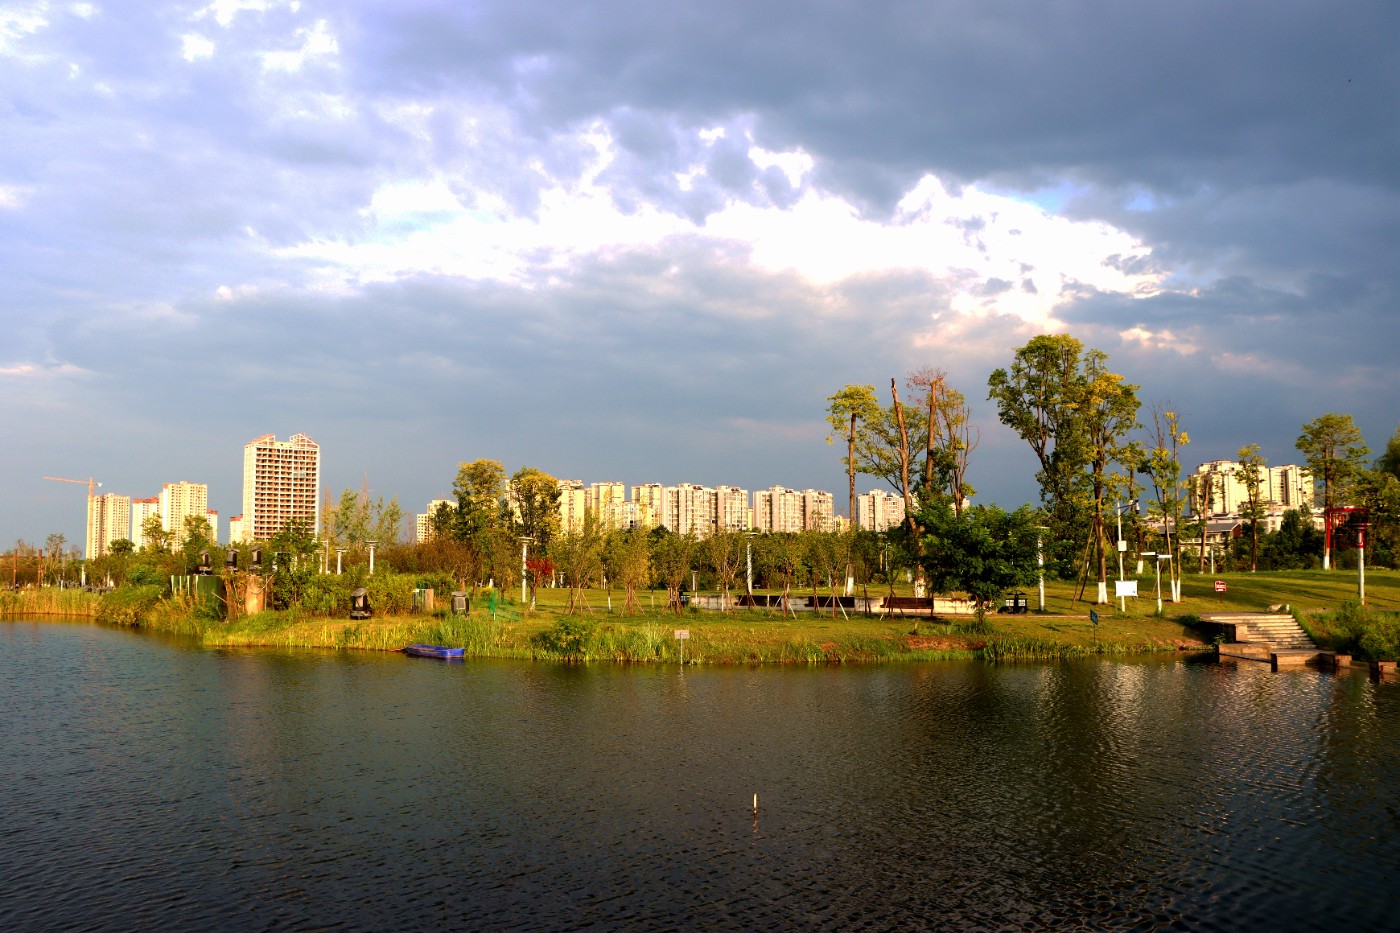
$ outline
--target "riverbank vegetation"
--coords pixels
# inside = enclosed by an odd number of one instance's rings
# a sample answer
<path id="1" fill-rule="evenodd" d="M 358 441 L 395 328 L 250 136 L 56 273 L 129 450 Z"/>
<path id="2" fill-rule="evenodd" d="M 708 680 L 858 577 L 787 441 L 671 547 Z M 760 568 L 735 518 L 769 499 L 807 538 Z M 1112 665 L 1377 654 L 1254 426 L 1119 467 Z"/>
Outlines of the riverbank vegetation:
<path id="1" fill-rule="evenodd" d="M 1227 593 L 1215 593 L 1213 576 L 1187 575 L 1180 604 L 1165 603 L 1161 617 L 1151 595 L 1129 601 L 1126 612 L 1076 599 L 1076 586 L 1059 580 L 1047 583 L 1047 612 L 936 618 L 822 611 L 785 614 L 775 608 L 722 612 L 687 608 L 679 614 L 669 611 L 666 588 L 641 591 L 632 612 L 623 612 L 624 594 L 596 588 L 581 595 L 588 608 L 569 611 L 569 590 L 541 587 L 531 608 L 495 589 L 478 590 L 469 615 L 412 611 L 412 597 L 367 621 L 348 620 L 348 608 L 319 613 L 302 607 L 271 610 L 227 621 L 186 595 L 164 596 L 158 587 L 125 587 L 103 594 L 43 589 L 0 594 L 0 610 L 11 616 L 41 615 L 59 606 L 103 622 L 192 637 L 209 646 L 395 650 L 417 642 L 463 647 L 470 657 L 675 663 L 682 649 L 675 631 L 688 630 L 684 648 L 687 663 L 872 663 L 976 657 L 994 661 L 1206 649 L 1213 632 L 1197 623 L 1202 616 L 1287 605 L 1323 646 L 1373 658 L 1400 647 L 1400 572 L 1375 570 L 1367 576 L 1368 608 L 1355 605 L 1355 575 L 1334 570 L 1223 574 Z M 375 571 L 375 593 L 413 592 L 415 579 Z M 1142 592 L 1151 594 L 1151 578 L 1143 578 Z M 344 577 L 327 592 L 349 585 Z M 1038 598 L 1033 589 L 1028 597 L 1033 610 Z M 896 591 L 910 596 L 908 585 Z"/>

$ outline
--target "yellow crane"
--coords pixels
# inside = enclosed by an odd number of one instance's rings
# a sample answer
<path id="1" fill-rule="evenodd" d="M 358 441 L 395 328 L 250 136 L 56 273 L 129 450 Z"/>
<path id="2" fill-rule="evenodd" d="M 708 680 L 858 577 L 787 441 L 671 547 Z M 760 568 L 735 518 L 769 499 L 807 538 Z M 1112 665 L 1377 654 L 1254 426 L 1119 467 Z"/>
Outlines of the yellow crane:
<path id="1" fill-rule="evenodd" d="M 46 477 L 45 480 L 56 481 L 80 484 L 86 484 L 88 487 L 88 495 L 89 499 L 93 498 L 94 490 L 95 487 L 100 487 L 102 484 L 91 477 L 85 480 L 53 477 Z"/>

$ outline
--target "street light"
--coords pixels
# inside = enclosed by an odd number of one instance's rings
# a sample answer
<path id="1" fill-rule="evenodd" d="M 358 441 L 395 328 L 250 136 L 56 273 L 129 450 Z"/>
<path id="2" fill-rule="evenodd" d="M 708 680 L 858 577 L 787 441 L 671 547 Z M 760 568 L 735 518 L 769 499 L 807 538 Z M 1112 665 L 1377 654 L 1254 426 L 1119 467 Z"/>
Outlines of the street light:
<path id="1" fill-rule="evenodd" d="M 746 589 L 747 593 L 751 598 L 753 595 L 753 573 L 752 550 L 752 541 L 757 533 L 751 531 L 746 533 L 747 538 L 746 543 Z"/>
<path id="2" fill-rule="evenodd" d="M 519 539 L 522 544 L 522 558 L 521 589 L 521 605 L 525 605 L 527 597 L 526 592 L 527 564 L 528 546 L 534 541 L 533 537 L 527 536 L 520 536 Z"/>

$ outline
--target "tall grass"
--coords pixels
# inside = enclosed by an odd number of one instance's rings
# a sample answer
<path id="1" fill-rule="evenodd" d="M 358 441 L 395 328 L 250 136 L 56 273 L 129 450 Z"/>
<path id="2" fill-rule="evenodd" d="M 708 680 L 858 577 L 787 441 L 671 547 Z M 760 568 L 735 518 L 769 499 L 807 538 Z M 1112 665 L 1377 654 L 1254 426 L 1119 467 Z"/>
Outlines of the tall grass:
<path id="1" fill-rule="evenodd" d="M 62 589 L 55 587 L 44 587 L 35 589 L 9 590 L 0 592 L 0 615 L 13 616 L 96 616 L 100 598 L 99 594 L 81 589 Z"/>

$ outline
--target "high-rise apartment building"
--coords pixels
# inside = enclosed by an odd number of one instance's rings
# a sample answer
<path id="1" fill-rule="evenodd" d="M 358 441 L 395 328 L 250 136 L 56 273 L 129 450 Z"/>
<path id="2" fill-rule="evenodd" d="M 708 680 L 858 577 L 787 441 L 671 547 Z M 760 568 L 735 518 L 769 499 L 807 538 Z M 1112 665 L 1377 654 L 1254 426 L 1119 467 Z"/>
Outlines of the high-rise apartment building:
<path id="1" fill-rule="evenodd" d="M 665 499 L 665 487 L 658 483 L 650 483 L 631 487 L 635 527 L 650 529 L 661 525 Z"/>
<path id="2" fill-rule="evenodd" d="M 807 489 L 801 492 L 803 524 L 804 530 L 831 531 L 834 527 L 834 500 L 830 492 Z"/>
<path id="3" fill-rule="evenodd" d="M 122 539 L 130 539 L 131 497 L 114 494 L 105 494 L 100 496 L 89 496 L 88 503 L 87 539 L 85 543 L 85 557 L 90 560 L 107 554 L 112 542 Z"/>
<path id="4" fill-rule="evenodd" d="M 320 487 L 320 461 L 318 445 L 305 434 L 293 434 L 286 442 L 278 442 L 272 433 L 255 439 L 245 446 L 244 459 L 243 518 L 245 539 L 260 541 L 267 540 L 282 531 L 292 522 L 301 522 L 314 534 L 320 533 L 320 510 L 318 506 L 318 491 Z"/>
<path id="5" fill-rule="evenodd" d="M 143 549 L 148 542 L 145 540 L 144 527 L 150 517 L 160 518 L 160 501 L 159 497 L 131 499 L 130 525 L 130 538 L 137 550 Z"/>
<path id="6" fill-rule="evenodd" d="M 624 527 L 623 505 L 626 497 L 626 485 L 620 482 L 592 483 L 588 488 L 584 506 L 597 518 L 601 528 L 608 530 Z"/>
<path id="7" fill-rule="evenodd" d="M 883 532 L 902 523 L 905 517 L 905 498 L 886 491 L 873 490 L 868 493 L 857 497 L 858 526 L 865 531 Z"/>
<path id="8" fill-rule="evenodd" d="M 766 533 L 793 533 L 802 531 L 804 527 L 802 494 L 782 486 L 775 486 L 765 490 L 754 492 L 753 526 L 756 530 Z"/>
<path id="9" fill-rule="evenodd" d="M 187 519 L 195 517 L 208 519 L 208 485 L 181 481 L 163 485 L 159 498 L 159 511 L 162 529 L 170 534 L 171 549 L 177 549 L 184 543 Z"/>
<path id="10" fill-rule="evenodd" d="M 228 543 L 233 544 L 245 543 L 250 540 L 246 535 L 246 529 L 244 520 L 242 515 L 230 516 L 229 522 L 228 539 Z"/>
<path id="11" fill-rule="evenodd" d="M 587 492 L 580 480 L 559 480 L 558 484 L 559 494 L 558 507 L 560 518 L 560 532 L 566 535 L 581 532 L 584 526 L 584 518 L 587 508 Z"/>
<path id="12" fill-rule="evenodd" d="M 750 496 L 748 490 L 736 487 L 720 486 L 714 489 L 715 500 L 716 528 L 727 531 L 749 531 L 753 525 L 753 511 L 750 505 Z"/>
<path id="13" fill-rule="evenodd" d="M 1202 503 L 1203 508 L 1209 515 L 1222 516 L 1236 515 L 1249 503 L 1245 484 L 1237 474 L 1240 469 L 1239 462 L 1220 460 L 1199 465 L 1191 479 L 1196 489 L 1208 491 L 1208 504 Z M 1269 509 L 1296 509 L 1305 505 L 1312 506 L 1314 499 L 1314 484 L 1311 472 L 1303 467 L 1291 464 L 1264 468 L 1259 471 L 1261 502 Z"/>
<path id="14" fill-rule="evenodd" d="M 430 540 L 432 536 L 432 520 L 440 507 L 445 506 L 455 509 L 457 504 L 454 500 L 440 499 L 433 499 L 427 505 L 426 512 L 415 516 L 415 540 L 420 543 Z"/>

